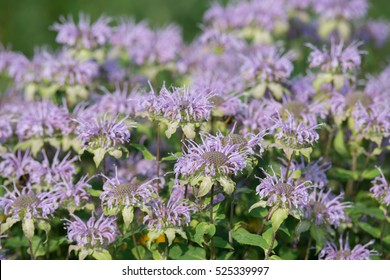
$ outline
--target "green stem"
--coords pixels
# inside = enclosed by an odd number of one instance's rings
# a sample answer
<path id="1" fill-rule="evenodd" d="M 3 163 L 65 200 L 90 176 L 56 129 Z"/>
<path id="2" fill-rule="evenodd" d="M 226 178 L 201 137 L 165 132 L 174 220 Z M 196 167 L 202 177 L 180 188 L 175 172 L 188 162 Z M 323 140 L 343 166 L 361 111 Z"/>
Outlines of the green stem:
<path id="1" fill-rule="evenodd" d="M 169 248 L 168 239 L 166 235 L 165 238 L 165 260 L 168 260 L 169 258 Z"/>
<path id="2" fill-rule="evenodd" d="M 211 189 L 210 200 L 210 224 L 213 225 L 213 204 L 214 188 L 214 184 Z M 210 242 L 210 258 L 211 260 L 215 259 L 215 251 L 213 237 L 211 237 Z"/>
<path id="3" fill-rule="evenodd" d="M 136 239 L 134 230 L 133 223 L 130 223 L 130 227 L 132 236 L 133 243 L 135 248 L 138 259 L 139 260 L 141 260 L 141 256 L 139 251 L 138 249 L 138 245 Z"/>
<path id="4" fill-rule="evenodd" d="M 355 180 L 352 179 L 348 180 L 346 188 L 346 197 L 348 197 L 349 198 L 353 196 L 354 188 L 354 181 Z M 357 165 L 357 157 L 356 153 L 354 153 L 352 158 L 352 162 L 351 171 L 354 173 L 356 171 Z"/>
<path id="5" fill-rule="evenodd" d="M 291 154 L 290 158 L 289 158 L 286 170 L 284 181 L 286 183 L 288 179 L 289 171 L 291 164 L 293 156 L 293 154 Z"/>
<path id="6" fill-rule="evenodd" d="M 158 181 L 157 186 L 159 189 L 160 179 L 159 181 L 160 175 L 160 146 L 161 142 L 160 127 L 160 122 L 158 122 L 157 127 L 157 149 L 156 153 L 157 169 L 156 173 L 157 175 Z"/>
<path id="7" fill-rule="evenodd" d="M 307 247 L 305 256 L 305 260 L 308 260 L 310 253 L 312 241 L 312 239 L 311 235 L 310 235 Z"/>
<path id="8" fill-rule="evenodd" d="M 233 223 L 234 210 L 235 202 L 235 196 L 234 198 L 235 193 L 233 190 L 232 197 L 230 205 L 230 209 L 229 226 L 229 230 L 228 239 L 230 244 L 232 245 L 233 243 L 232 237 Z"/>
<path id="9" fill-rule="evenodd" d="M 35 260 L 36 259 L 33 251 L 32 242 L 29 238 L 28 240 L 29 244 L 29 248 L 30 252 L 31 260 Z"/>
<path id="10" fill-rule="evenodd" d="M 276 240 L 276 232 L 274 232 L 272 236 L 272 238 L 270 246 L 265 255 L 265 260 L 268 260 L 273 248 L 275 240 Z"/>

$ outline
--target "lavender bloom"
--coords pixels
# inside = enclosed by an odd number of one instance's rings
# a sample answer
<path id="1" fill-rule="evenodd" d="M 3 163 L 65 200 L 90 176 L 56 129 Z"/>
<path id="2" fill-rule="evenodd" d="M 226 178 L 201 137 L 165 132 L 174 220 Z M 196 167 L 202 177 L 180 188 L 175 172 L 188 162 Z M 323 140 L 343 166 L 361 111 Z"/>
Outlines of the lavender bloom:
<path id="1" fill-rule="evenodd" d="M 176 176 L 180 174 L 186 176 L 191 176 L 197 173 L 211 176 L 236 174 L 244 169 L 246 165 L 247 152 L 239 149 L 239 145 L 227 143 L 224 145 L 220 138 L 213 138 L 212 142 L 208 136 L 202 135 L 201 134 L 202 144 L 198 145 L 195 141 L 189 140 L 187 142 L 187 151 L 177 160 L 174 169 Z"/>
<path id="2" fill-rule="evenodd" d="M 207 92 L 185 87 L 179 88 L 173 88 L 172 92 L 164 87 L 161 90 L 159 95 L 152 98 L 153 102 L 149 108 L 152 115 L 159 116 L 173 123 L 183 123 L 202 122 L 208 120 L 210 117 L 210 113 L 213 106 L 212 102 L 210 100 L 212 94 Z"/>
<path id="3" fill-rule="evenodd" d="M 390 187 L 384 176 L 383 171 L 379 168 L 377 168 L 379 171 L 381 175 L 377 177 L 371 182 L 373 186 L 370 189 L 371 194 L 372 192 L 373 197 L 382 202 L 387 206 L 390 204 Z"/>
<path id="4" fill-rule="evenodd" d="M 378 20 L 376 21 L 370 21 L 366 23 L 362 26 L 360 28 L 358 31 L 358 35 L 359 39 L 367 43 L 374 42 L 375 46 L 379 48 L 384 46 L 384 45 L 388 40 L 390 36 L 390 26 L 389 22 L 382 20 Z"/>
<path id="5" fill-rule="evenodd" d="M 390 112 L 389 105 L 387 102 L 383 104 L 377 103 L 371 105 L 365 108 L 360 102 L 356 105 L 352 115 L 354 120 L 355 126 L 356 131 L 358 131 L 361 138 L 370 139 L 371 136 L 383 136 L 387 137 L 390 133 Z"/>
<path id="6" fill-rule="evenodd" d="M 302 206 L 303 211 L 305 219 L 313 220 L 316 225 L 327 224 L 327 223 L 336 227 L 338 227 L 341 221 L 344 221 L 346 217 L 345 216 L 344 209 L 350 205 L 348 202 L 341 202 L 344 196 L 343 193 L 336 196 L 332 194 L 330 190 L 326 192 L 323 190 L 318 190 L 316 187 L 311 193 L 309 197 L 309 202 L 305 205 Z"/>
<path id="7" fill-rule="evenodd" d="M 325 47 L 323 47 L 322 51 L 313 45 L 311 44 L 306 44 L 312 51 L 308 58 L 310 68 L 320 68 L 322 71 L 327 72 L 331 71 L 332 72 L 342 71 L 344 73 L 354 70 L 358 69 L 361 63 L 361 55 L 367 53 L 358 49 L 361 43 L 357 42 L 353 42 L 344 49 L 344 43 L 342 40 L 338 45 L 333 39 L 331 42 L 330 51 Z"/>
<path id="8" fill-rule="evenodd" d="M 319 129 L 320 125 L 307 125 L 302 122 L 298 122 L 292 115 L 288 114 L 287 120 L 283 120 L 279 115 L 278 119 L 274 119 L 274 128 L 276 131 L 275 137 L 285 147 L 297 150 L 310 147 L 319 139 L 319 136 L 315 129 Z"/>
<path id="9" fill-rule="evenodd" d="M 26 57 L 22 54 L 14 52 L 4 49 L 3 50 L 0 44 L 0 73 L 3 72 L 7 73 L 8 76 L 17 81 L 20 81 L 24 74 L 27 70 L 29 66 L 29 61 L 27 57 Z"/>
<path id="10" fill-rule="evenodd" d="M 147 223 L 148 229 L 156 229 L 160 230 L 172 227 L 181 227 L 184 225 L 188 225 L 191 219 L 190 216 L 195 209 L 193 206 L 189 205 L 189 203 L 184 197 L 184 192 L 182 188 L 178 186 L 173 188 L 170 198 L 166 204 L 159 199 L 150 201 L 150 213 L 144 217 L 143 223 Z"/>
<path id="11" fill-rule="evenodd" d="M 253 99 L 249 104 L 244 112 L 242 116 L 238 115 L 238 119 L 243 125 L 243 131 L 246 132 L 258 133 L 265 130 L 269 129 L 269 133 L 273 131 L 274 122 L 272 118 L 281 107 L 280 103 L 277 102 L 272 99 L 260 99 L 262 100 Z"/>
<path id="12" fill-rule="evenodd" d="M 88 175 L 85 175 L 75 184 L 70 181 L 63 181 L 55 184 L 52 191 L 54 197 L 55 197 L 59 204 L 63 204 L 65 202 L 70 201 L 74 203 L 77 207 L 81 205 L 81 201 L 87 201 L 90 196 L 86 189 L 90 189 L 93 187 L 89 184 L 89 180 L 93 178 L 87 179 Z"/>
<path id="13" fill-rule="evenodd" d="M 266 47 L 262 47 L 257 51 L 253 53 L 248 56 L 244 57 L 244 61 L 241 70 L 245 79 L 249 81 L 274 82 L 278 82 L 282 81 L 290 76 L 293 70 L 293 65 L 291 61 L 294 55 L 290 52 L 283 54 L 282 55 L 282 51 L 273 46 L 268 46 Z"/>
<path id="14" fill-rule="evenodd" d="M 302 174 L 302 178 L 306 181 L 309 181 L 320 188 L 321 188 L 325 187 L 328 183 L 328 181 L 326 173 L 331 167 L 331 165 L 330 161 L 326 161 L 321 158 L 316 161 L 313 161 L 309 163 L 305 166 L 304 162 L 303 160 L 299 168 L 303 170 Z"/>
<path id="15" fill-rule="evenodd" d="M 66 224 L 68 239 L 71 242 L 76 242 L 77 246 L 84 247 L 92 247 L 92 248 L 105 246 L 114 242 L 118 234 L 118 230 L 116 225 L 115 218 L 101 215 L 97 220 L 93 212 L 92 215 L 86 223 L 74 214 L 71 214 L 71 217 L 75 220 L 71 221 L 66 219 Z"/>
<path id="16" fill-rule="evenodd" d="M 77 157 L 70 158 L 70 152 L 60 161 L 59 156 L 60 151 L 58 148 L 51 163 L 50 162 L 44 150 L 42 152 L 44 158 L 41 163 L 35 162 L 32 169 L 31 176 L 31 181 L 35 183 L 41 184 L 44 182 L 49 185 L 53 183 L 57 183 L 61 181 L 71 181 L 73 176 L 75 172 L 74 162 L 77 161 Z"/>
<path id="17" fill-rule="evenodd" d="M 374 239 L 364 245 L 358 244 L 351 250 L 349 244 L 348 235 L 343 245 L 343 239 L 341 235 L 339 241 L 340 246 L 339 250 L 334 242 L 328 242 L 319 254 L 319 259 L 328 260 L 369 260 L 372 255 L 377 255 L 377 252 L 374 250 L 369 250 L 368 247 L 374 243 Z"/>
<path id="18" fill-rule="evenodd" d="M 155 160 L 147 160 L 143 158 L 142 154 L 136 153 L 137 154 L 132 154 L 125 160 L 121 161 L 117 170 L 118 177 L 128 181 L 130 181 L 136 178 L 141 180 L 155 178 L 158 162 Z M 160 171 L 159 174 L 163 174 L 163 164 L 159 164 Z M 163 177 L 158 179 L 163 180 Z"/>
<path id="19" fill-rule="evenodd" d="M 0 158 L 3 160 L 0 163 L 0 176 L 6 178 L 15 180 L 19 180 L 23 176 L 30 174 L 37 163 L 31 156 L 30 151 L 26 151 L 23 155 L 21 150 L 18 150 L 15 154 L 11 152 L 0 154 Z"/>
<path id="20" fill-rule="evenodd" d="M 16 133 L 21 140 L 37 137 L 43 137 L 48 136 L 50 137 L 60 135 L 68 135 L 72 130 L 71 121 L 70 116 L 66 108 L 60 108 L 53 104 L 47 101 L 41 101 L 39 102 L 34 102 L 28 103 L 26 107 L 21 112 L 16 128 Z"/>
<path id="21" fill-rule="evenodd" d="M 111 29 L 109 25 L 111 19 L 107 17 L 101 17 L 95 22 L 91 24 L 89 16 L 81 13 L 79 15 L 79 21 L 77 25 L 71 16 L 67 19 L 63 17 L 60 18 L 60 22 L 56 23 L 52 26 L 52 30 L 57 31 L 58 33 L 56 38 L 56 42 L 62 44 L 72 47 L 91 49 L 101 46 L 107 43 L 111 35 Z"/>
<path id="22" fill-rule="evenodd" d="M 134 126 L 131 124 L 126 123 L 126 117 L 118 121 L 118 117 L 108 117 L 106 114 L 103 116 L 96 115 L 91 118 L 80 118 L 75 121 L 79 124 L 76 129 L 76 133 L 81 141 L 84 148 L 89 148 L 93 149 L 98 148 L 104 148 L 115 147 L 118 143 L 123 144 L 129 141 L 130 137 L 130 133 L 129 128 Z"/>
<path id="23" fill-rule="evenodd" d="M 256 188 L 256 192 L 260 197 L 260 199 L 267 199 L 267 205 L 272 207 L 277 206 L 290 209 L 297 208 L 308 203 L 309 199 L 309 195 L 307 189 L 310 187 L 306 185 L 310 182 L 305 182 L 295 185 L 289 177 L 285 183 L 282 173 L 279 178 L 272 168 L 271 169 L 273 173 L 272 175 L 263 170 L 266 176 L 265 178 L 259 178 L 260 184 Z"/>
<path id="24" fill-rule="evenodd" d="M 2 115 L 0 112 L 0 143 L 3 143 L 12 137 L 13 133 L 12 124 L 12 117 L 8 115 Z"/>
<path id="25" fill-rule="evenodd" d="M 145 205 L 149 199 L 151 199 L 153 194 L 155 190 L 152 184 L 154 179 L 141 184 L 137 182 L 120 180 L 118 177 L 118 173 L 116 169 L 116 176 L 113 178 L 108 178 L 103 186 L 103 191 L 100 196 L 100 199 L 103 205 L 107 205 L 111 209 L 115 207 L 120 207 L 124 206 L 139 207 Z"/>
<path id="26" fill-rule="evenodd" d="M 114 92 L 110 93 L 107 89 L 104 89 L 104 94 L 96 104 L 94 105 L 92 110 L 96 112 L 103 113 L 108 112 L 113 115 L 117 115 L 121 114 L 126 115 L 130 115 L 134 116 L 141 110 L 140 105 L 139 98 L 142 98 L 138 92 L 138 88 L 134 88 L 130 91 L 127 84 L 125 84 L 122 89 L 117 85 Z"/>
<path id="27" fill-rule="evenodd" d="M 25 217 L 28 219 L 37 218 L 47 218 L 51 214 L 58 208 L 58 204 L 52 194 L 48 192 L 44 192 L 36 194 L 29 185 L 23 188 L 20 192 L 15 184 L 13 192 L 2 186 L 6 190 L 6 194 L 0 198 L 0 209 L 3 210 L 5 215 L 11 216 L 15 219 L 21 219 Z"/>
<path id="28" fill-rule="evenodd" d="M 341 17 L 347 20 L 352 20 L 364 17 L 366 15 L 368 8 L 368 4 L 366 0 L 322 0 L 320 1 L 313 1 L 313 7 L 316 13 L 322 17 L 327 18 L 337 18 Z"/>
<path id="29" fill-rule="evenodd" d="M 368 81 L 365 89 L 365 93 L 372 99 L 376 102 L 381 103 L 388 101 L 388 100 L 390 96 L 390 66 L 388 66 L 376 77 L 371 77 Z"/>
<path id="30" fill-rule="evenodd" d="M 155 60 L 159 63 L 164 64 L 174 60 L 177 56 L 183 45 L 181 31 L 179 27 L 175 25 L 169 25 L 163 29 L 157 30 L 155 33 L 155 41 L 153 45 L 154 47 L 154 52 Z"/>
<path id="31" fill-rule="evenodd" d="M 310 99 L 315 96 L 316 92 L 316 91 L 313 85 L 314 77 L 315 79 L 314 75 L 309 74 L 309 75 L 297 78 L 292 81 L 291 90 L 294 94 L 295 100 L 299 101 L 303 103 L 309 102 Z"/>

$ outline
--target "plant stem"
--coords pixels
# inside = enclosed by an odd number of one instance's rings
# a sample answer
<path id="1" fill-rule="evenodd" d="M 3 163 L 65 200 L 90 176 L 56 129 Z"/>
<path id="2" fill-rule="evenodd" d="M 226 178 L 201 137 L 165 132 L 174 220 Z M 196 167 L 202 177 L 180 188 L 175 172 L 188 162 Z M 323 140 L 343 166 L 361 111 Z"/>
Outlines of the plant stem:
<path id="1" fill-rule="evenodd" d="M 202 215 L 203 217 L 202 206 L 203 208 L 202 202 L 203 204 L 202 198 L 199 198 L 198 204 L 199 214 L 199 222 L 201 223 L 203 219 Z"/>
<path id="2" fill-rule="evenodd" d="M 213 204 L 214 188 L 214 184 L 211 189 L 210 200 L 210 224 L 213 225 Z M 210 242 L 210 258 L 211 260 L 215 259 L 215 255 L 213 237 L 211 237 Z"/>
<path id="3" fill-rule="evenodd" d="M 233 221 L 234 211 L 235 199 L 234 194 L 235 196 L 235 192 L 233 190 L 232 197 L 230 205 L 230 209 L 229 226 L 229 230 L 228 239 L 230 244 L 232 245 L 233 243 L 232 237 Z"/>
<path id="4" fill-rule="evenodd" d="M 284 181 L 286 183 L 288 179 L 289 170 L 290 168 L 293 156 L 293 154 L 291 154 L 290 158 L 289 158 L 286 170 Z"/>
<path id="5" fill-rule="evenodd" d="M 333 137 L 334 128 L 332 127 L 331 127 L 328 134 L 326 146 L 324 155 L 324 159 L 327 160 L 329 157 L 330 150 Z"/>
<path id="6" fill-rule="evenodd" d="M 36 259 L 34 254 L 33 251 L 32 242 L 29 238 L 28 240 L 29 244 L 29 248 L 30 252 L 31 260 L 35 260 Z"/>
<path id="7" fill-rule="evenodd" d="M 346 188 L 346 197 L 350 198 L 351 197 L 353 196 L 354 182 L 354 181 L 355 180 L 352 179 L 348 180 Z M 352 162 L 351 171 L 354 173 L 356 171 L 357 165 L 357 157 L 356 153 L 354 153 L 352 158 Z"/>
<path id="8" fill-rule="evenodd" d="M 308 243 L 306 252 L 305 256 L 305 260 L 308 260 L 310 253 L 311 246 L 312 242 L 312 238 L 311 235 L 310 235 Z"/>
<path id="9" fill-rule="evenodd" d="M 168 260 L 169 258 L 169 248 L 168 239 L 166 235 L 165 238 L 165 260 Z"/>
<path id="10" fill-rule="evenodd" d="M 161 142 L 160 129 L 160 122 L 158 122 L 157 127 L 157 149 L 156 153 L 157 169 L 156 173 L 157 175 L 158 180 L 160 178 L 160 146 Z M 160 180 L 159 180 L 158 181 L 157 186 L 159 189 Z"/>
<path id="11" fill-rule="evenodd" d="M 266 251 L 265 260 L 268 260 L 273 248 L 276 237 L 276 232 L 274 232 L 272 236 L 272 238 L 270 246 L 267 252 Z"/>
<path id="12" fill-rule="evenodd" d="M 141 256 L 139 250 L 138 251 L 138 246 L 135 235 L 134 230 L 133 223 L 130 223 L 130 228 L 131 230 L 133 243 L 135 248 L 138 259 L 139 260 L 141 260 Z"/>

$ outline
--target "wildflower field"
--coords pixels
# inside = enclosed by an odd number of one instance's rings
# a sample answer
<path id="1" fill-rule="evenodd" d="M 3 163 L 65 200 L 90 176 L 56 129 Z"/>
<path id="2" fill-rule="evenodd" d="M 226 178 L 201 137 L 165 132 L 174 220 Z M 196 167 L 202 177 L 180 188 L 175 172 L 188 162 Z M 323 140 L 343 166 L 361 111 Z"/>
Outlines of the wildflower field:
<path id="1" fill-rule="evenodd" d="M 169 260 L 345 259 L 349 260 L 390 259 L 390 71 L 385 54 L 390 34 L 390 23 L 381 19 L 372 19 L 366 16 L 371 4 L 366 0 L 236 0 L 224 4 L 211 2 L 199 25 L 202 32 L 190 42 L 184 40 L 179 26 L 172 24 L 156 27 L 132 18 L 102 16 L 94 20 L 86 13 L 62 16 L 48 28 L 56 35 L 57 49 L 39 46 L 31 57 L 0 45 L 0 211 L 1 259 L 70 259 Z"/>

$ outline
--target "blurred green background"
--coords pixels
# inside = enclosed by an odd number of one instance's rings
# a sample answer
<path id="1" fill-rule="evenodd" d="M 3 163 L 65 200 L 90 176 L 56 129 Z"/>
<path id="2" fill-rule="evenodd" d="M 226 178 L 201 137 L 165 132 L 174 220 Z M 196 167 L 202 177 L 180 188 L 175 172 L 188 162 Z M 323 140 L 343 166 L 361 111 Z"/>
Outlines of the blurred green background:
<path id="1" fill-rule="evenodd" d="M 97 19 L 101 14 L 112 16 L 131 16 L 139 20 L 145 19 L 149 21 L 152 26 L 159 26 L 174 22 L 182 27 L 185 40 L 189 41 L 199 32 L 201 20 L 204 12 L 213 1 L 207 0 L 114 0 L 110 1 L 102 0 L 0 0 L 0 41 L 3 45 L 12 47 L 13 50 L 18 50 L 28 55 L 32 55 L 35 46 L 48 45 L 54 46 L 55 32 L 49 30 L 49 27 L 62 15 L 67 15 L 71 14 L 77 16 L 80 11 L 90 14 L 93 20 Z M 390 0 L 371 0 L 369 16 L 373 18 L 386 18 L 390 19 Z"/>

